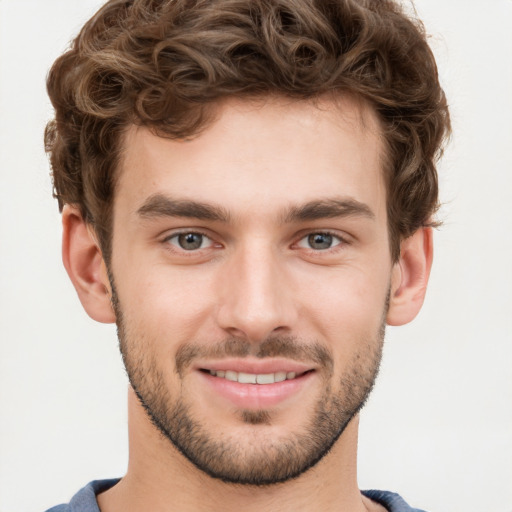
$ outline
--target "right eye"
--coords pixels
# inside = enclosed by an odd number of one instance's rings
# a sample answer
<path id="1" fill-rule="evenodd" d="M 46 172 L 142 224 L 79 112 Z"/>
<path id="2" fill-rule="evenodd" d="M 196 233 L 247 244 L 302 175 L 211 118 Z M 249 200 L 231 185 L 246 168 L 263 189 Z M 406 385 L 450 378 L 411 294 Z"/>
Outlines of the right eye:
<path id="1" fill-rule="evenodd" d="M 205 235 L 195 232 L 181 232 L 168 237 L 165 241 L 178 248 L 182 250 L 189 251 L 194 251 L 207 248 L 212 247 L 213 241 Z"/>

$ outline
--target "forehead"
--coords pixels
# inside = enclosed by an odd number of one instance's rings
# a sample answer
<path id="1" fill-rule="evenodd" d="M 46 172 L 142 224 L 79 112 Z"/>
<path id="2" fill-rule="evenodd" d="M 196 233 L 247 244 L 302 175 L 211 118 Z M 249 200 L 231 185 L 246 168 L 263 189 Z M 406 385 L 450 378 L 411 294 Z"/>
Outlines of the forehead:
<path id="1" fill-rule="evenodd" d="M 197 135 L 187 140 L 173 140 L 156 136 L 147 129 L 134 126 L 127 130 L 116 195 L 116 209 L 121 206 L 127 213 L 136 211 L 150 195 L 165 194 L 189 200 L 220 203 L 225 208 L 239 214 L 253 210 L 272 211 L 291 204 L 303 203 L 323 197 L 341 196 L 372 204 L 374 209 L 381 211 L 385 202 L 384 180 L 382 174 L 383 147 L 378 121 L 372 109 L 363 102 L 347 97 L 309 101 L 270 97 L 256 100 L 227 100 L 216 106 L 213 121 Z"/>

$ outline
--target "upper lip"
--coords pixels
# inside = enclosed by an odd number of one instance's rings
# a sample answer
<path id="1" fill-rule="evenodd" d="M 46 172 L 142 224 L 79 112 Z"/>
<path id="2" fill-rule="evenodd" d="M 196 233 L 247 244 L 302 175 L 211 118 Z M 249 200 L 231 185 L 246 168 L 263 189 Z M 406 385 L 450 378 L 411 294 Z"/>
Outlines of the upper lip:
<path id="1" fill-rule="evenodd" d="M 269 374 L 279 372 L 294 372 L 299 374 L 316 369 L 311 365 L 287 359 L 271 358 L 273 359 L 262 360 L 247 358 L 242 359 L 236 358 L 226 358 L 224 359 L 198 362 L 195 366 L 195 370 L 212 370 L 216 371 L 223 370 L 228 370 L 252 374 Z"/>

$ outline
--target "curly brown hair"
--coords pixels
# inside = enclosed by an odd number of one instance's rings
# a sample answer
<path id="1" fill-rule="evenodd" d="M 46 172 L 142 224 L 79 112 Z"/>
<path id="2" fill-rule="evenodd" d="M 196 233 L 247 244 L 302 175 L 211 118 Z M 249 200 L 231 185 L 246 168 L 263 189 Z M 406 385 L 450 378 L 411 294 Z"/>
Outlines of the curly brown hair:
<path id="1" fill-rule="evenodd" d="M 94 227 L 107 264 L 110 258 L 113 197 L 125 130 L 132 124 L 147 126 L 160 136 L 182 138 L 196 134 L 209 123 L 209 106 L 228 96 L 250 97 L 274 94 L 299 99 L 312 99 L 327 93 L 352 94 L 369 103 L 378 114 L 385 142 L 385 169 L 389 233 L 393 260 L 399 258 L 401 241 L 422 226 L 430 225 L 438 205 L 438 185 L 436 163 L 451 127 L 446 99 L 438 80 L 437 68 L 421 22 L 405 14 L 399 4 L 390 0 L 110 0 L 86 23 L 69 50 L 56 60 L 48 76 L 47 85 L 56 116 L 46 127 L 45 146 L 51 160 L 55 196 L 61 209 L 66 202 L 79 208 L 84 219 Z"/>

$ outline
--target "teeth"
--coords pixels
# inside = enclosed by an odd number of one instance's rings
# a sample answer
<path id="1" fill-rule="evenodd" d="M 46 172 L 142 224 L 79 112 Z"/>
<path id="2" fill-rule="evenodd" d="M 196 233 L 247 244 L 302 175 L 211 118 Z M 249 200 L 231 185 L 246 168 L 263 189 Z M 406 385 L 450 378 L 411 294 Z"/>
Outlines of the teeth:
<path id="1" fill-rule="evenodd" d="M 271 384 L 275 382 L 275 374 L 258 374 L 256 377 L 256 382 L 259 384 Z"/>
<path id="2" fill-rule="evenodd" d="M 297 377 L 296 372 L 279 372 L 267 374 L 253 374 L 242 372 L 237 372 L 230 370 L 209 370 L 210 375 L 226 379 L 235 382 L 247 384 L 272 384 L 278 382 L 282 382 L 286 380 L 291 380 Z"/>
<path id="3" fill-rule="evenodd" d="M 275 382 L 282 382 L 282 381 L 286 380 L 287 375 L 286 372 L 276 372 L 275 375 Z"/>
<path id="4" fill-rule="evenodd" d="M 242 383 L 251 384 L 256 384 L 257 379 L 257 375 L 240 372 L 238 374 L 238 382 Z"/>
<path id="5" fill-rule="evenodd" d="M 228 371 L 225 372 L 225 378 L 228 380 L 236 382 L 238 381 L 238 374 L 237 372 L 228 370 Z"/>

